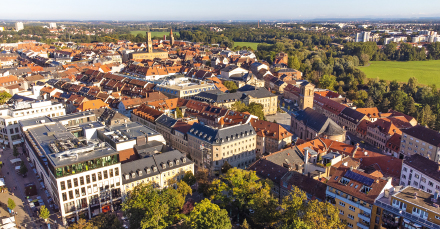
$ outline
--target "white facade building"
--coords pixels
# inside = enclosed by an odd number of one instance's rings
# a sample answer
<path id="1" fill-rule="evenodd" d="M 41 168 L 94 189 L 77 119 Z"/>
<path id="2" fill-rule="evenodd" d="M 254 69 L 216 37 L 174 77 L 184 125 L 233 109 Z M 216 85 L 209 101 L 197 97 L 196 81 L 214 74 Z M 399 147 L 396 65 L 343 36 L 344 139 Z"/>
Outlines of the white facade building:
<path id="1" fill-rule="evenodd" d="M 62 116 L 66 114 L 65 108 L 62 104 L 58 103 L 54 103 L 50 101 L 32 102 L 28 101 L 28 102 L 21 101 L 23 102 L 16 102 L 12 105 L 4 105 L 0 110 L 0 143 L 11 148 L 15 145 L 23 143 L 19 121 L 21 120 L 30 119 L 38 117 L 46 117 L 44 116 L 53 117 Z"/>
<path id="2" fill-rule="evenodd" d="M 24 28 L 23 23 L 21 22 L 16 22 L 15 25 L 15 30 L 18 31 L 25 29 Z"/>
<path id="3" fill-rule="evenodd" d="M 439 164 L 424 157 L 418 154 L 415 154 L 411 156 L 404 159 L 401 172 L 400 185 L 405 186 L 411 186 L 422 190 L 431 194 L 435 194 L 435 190 L 440 192 L 440 168 Z"/>

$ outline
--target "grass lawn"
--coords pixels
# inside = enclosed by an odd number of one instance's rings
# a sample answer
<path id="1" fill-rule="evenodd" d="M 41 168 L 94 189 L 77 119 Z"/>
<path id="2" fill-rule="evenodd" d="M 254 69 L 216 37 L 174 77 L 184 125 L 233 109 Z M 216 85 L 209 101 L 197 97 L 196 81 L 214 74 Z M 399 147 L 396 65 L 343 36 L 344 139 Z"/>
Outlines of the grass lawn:
<path id="1" fill-rule="evenodd" d="M 366 74 L 367 78 L 378 78 L 391 81 L 396 80 L 400 82 L 408 82 L 409 77 L 416 77 L 421 85 L 422 84 L 427 85 L 435 83 L 440 88 L 440 60 L 432 60 L 428 61 L 410 61 L 406 62 L 392 61 L 374 61 L 370 62 L 370 66 L 362 67 L 358 67 Z"/>
<path id="2" fill-rule="evenodd" d="M 169 39 L 169 35 L 170 33 L 169 31 L 163 32 L 156 31 L 152 31 L 151 33 L 152 37 L 159 37 L 163 38 L 164 35 L 167 35 L 167 39 Z M 141 34 L 144 36 L 145 36 L 147 31 L 130 31 L 131 34 L 135 36 L 140 33 Z M 172 33 L 176 36 L 177 33 L 175 32 Z"/>
<path id="3" fill-rule="evenodd" d="M 253 50 L 257 50 L 258 43 L 259 44 L 261 43 L 251 42 L 234 42 L 234 47 L 238 46 L 242 46 L 240 47 L 244 46 L 248 47 L 250 46 Z"/>

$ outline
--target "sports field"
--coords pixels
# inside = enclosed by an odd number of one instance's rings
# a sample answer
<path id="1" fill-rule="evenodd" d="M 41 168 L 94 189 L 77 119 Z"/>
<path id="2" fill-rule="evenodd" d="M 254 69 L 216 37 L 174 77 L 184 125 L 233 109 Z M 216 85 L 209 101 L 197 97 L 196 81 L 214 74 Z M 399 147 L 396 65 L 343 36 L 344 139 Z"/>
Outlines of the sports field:
<path id="1" fill-rule="evenodd" d="M 152 37 L 161 37 L 161 38 L 165 35 L 167 35 L 167 40 L 170 33 L 169 31 L 162 32 L 156 31 L 152 31 L 151 33 Z M 135 36 L 140 33 L 141 34 L 144 36 L 145 36 L 147 31 L 131 31 L 129 32 Z M 178 33 L 174 32 L 172 33 L 175 35 Z"/>
<path id="2" fill-rule="evenodd" d="M 251 42 L 234 42 L 234 47 L 240 46 L 240 47 L 244 46 L 248 47 L 250 46 L 253 50 L 257 50 L 258 43 L 259 44 L 261 43 Z"/>
<path id="3" fill-rule="evenodd" d="M 363 67 L 358 67 L 366 74 L 367 78 L 375 78 L 379 77 L 380 79 L 389 80 L 396 80 L 400 82 L 408 82 L 409 77 L 416 77 L 419 83 L 424 85 L 435 84 L 440 88 L 440 60 L 432 60 L 428 61 L 410 61 L 406 62 L 396 61 L 372 61 L 369 66 Z"/>

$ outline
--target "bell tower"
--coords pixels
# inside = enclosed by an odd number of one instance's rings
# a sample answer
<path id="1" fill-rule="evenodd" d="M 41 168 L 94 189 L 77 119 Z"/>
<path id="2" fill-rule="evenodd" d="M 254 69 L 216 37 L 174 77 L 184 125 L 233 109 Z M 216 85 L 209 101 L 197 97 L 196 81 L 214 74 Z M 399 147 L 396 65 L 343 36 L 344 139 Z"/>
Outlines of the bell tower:
<path id="1" fill-rule="evenodd" d="M 303 110 L 307 108 L 312 108 L 313 110 L 314 91 L 314 85 L 308 82 L 303 82 L 300 86 L 300 90 L 299 107 L 302 111 Z"/>
<path id="2" fill-rule="evenodd" d="M 149 53 L 153 53 L 152 43 L 151 38 L 151 32 L 147 31 L 149 32 L 146 32 L 146 36 L 147 40 L 146 43 L 147 41 L 147 52 Z"/>
<path id="3" fill-rule="evenodd" d="M 172 46 L 174 43 L 174 38 L 172 30 L 172 29 L 171 27 L 170 34 L 170 45 Z"/>

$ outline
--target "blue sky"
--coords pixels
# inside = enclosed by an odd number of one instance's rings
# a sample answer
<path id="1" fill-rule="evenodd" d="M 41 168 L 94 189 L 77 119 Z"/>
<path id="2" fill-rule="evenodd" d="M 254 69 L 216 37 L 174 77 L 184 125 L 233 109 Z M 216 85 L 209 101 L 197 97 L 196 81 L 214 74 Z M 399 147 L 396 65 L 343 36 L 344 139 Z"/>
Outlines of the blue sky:
<path id="1" fill-rule="evenodd" d="M 152 1 L 148 0 L 76 0 L 72 1 L 46 0 L 0 0 L 1 10 L 0 19 L 23 20 L 60 20 L 64 19 L 73 20 L 252 20 L 303 19 L 326 18 L 403 18 L 426 17 L 440 17 L 440 0 L 366 0 L 362 1 L 356 0 L 275 0 L 222 0 L 218 1 L 196 0 L 185 1 L 179 0 Z"/>

